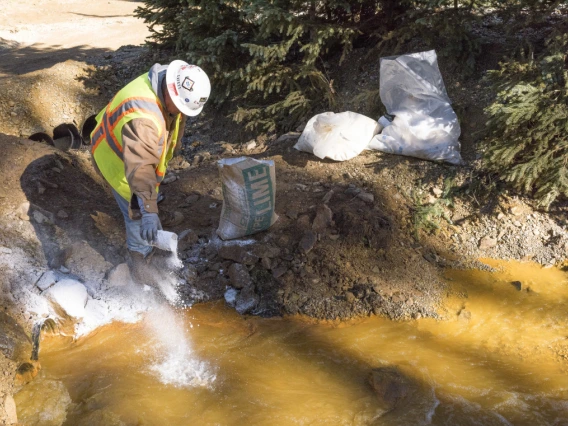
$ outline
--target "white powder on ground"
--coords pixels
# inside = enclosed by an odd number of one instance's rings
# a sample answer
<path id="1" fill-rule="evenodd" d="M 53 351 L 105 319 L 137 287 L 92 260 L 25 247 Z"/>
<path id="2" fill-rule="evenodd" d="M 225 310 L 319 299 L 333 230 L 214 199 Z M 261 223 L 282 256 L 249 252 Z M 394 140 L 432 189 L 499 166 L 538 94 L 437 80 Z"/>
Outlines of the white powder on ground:
<path id="1" fill-rule="evenodd" d="M 174 305 L 179 301 L 176 289 L 178 284 L 176 274 L 172 273 L 162 278 L 159 290 L 147 286 L 148 291 L 133 282 L 126 264 L 119 265 L 108 274 L 108 278 L 95 282 L 92 275 L 92 265 L 85 259 L 86 272 L 81 270 L 81 263 L 77 262 L 75 267 L 71 272 L 83 280 L 83 271 L 89 279 L 89 292 L 85 306 L 81 306 L 83 318 L 77 318 L 75 337 L 85 336 L 101 326 L 115 321 L 131 323 L 140 321 L 146 316 L 145 325 L 156 342 L 156 351 L 153 359 L 148 367 L 149 371 L 154 374 L 165 384 L 181 387 L 211 387 L 217 377 L 209 364 L 196 358 L 192 350 L 189 338 L 185 332 L 183 320 L 177 316 L 170 304 Z M 34 323 L 49 317 L 58 320 L 58 315 L 44 293 L 35 284 L 47 269 L 22 250 L 15 248 L 0 252 L 0 297 L 5 305 L 14 307 L 10 313 L 24 321 L 29 321 L 30 330 Z M 174 265 L 182 264 L 174 252 L 168 262 Z M 65 274 L 58 273 L 59 281 L 65 280 Z"/>

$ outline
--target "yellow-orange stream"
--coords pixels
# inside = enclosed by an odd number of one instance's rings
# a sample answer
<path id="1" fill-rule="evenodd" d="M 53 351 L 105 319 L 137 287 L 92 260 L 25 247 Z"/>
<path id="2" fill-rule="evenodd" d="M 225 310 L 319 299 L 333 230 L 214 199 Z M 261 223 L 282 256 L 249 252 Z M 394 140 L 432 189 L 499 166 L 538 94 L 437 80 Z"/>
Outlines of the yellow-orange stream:
<path id="1" fill-rule="evenodd" d="M 449 297 L 440 313 L 443 320 L 423 319 L 406 322 L 395 322 L 375 317 L 338 324 L 322 324 L 295 318 L 277 319 L 243 318 L 221 303 L 198 305 L 175 314 L 190 345 L 182 348 L 205 369 L 207 380 L 183 384 L 164 384 L 156 365 L 163 343 L 146 321 L 135 324 L 111 324 L 75 342 L 62 337 L 44 338 L 40 356 L 42 372 L 16 395 L 19 419 L 25 424 L 60 424 L 65 416 L 65 425 L 409 425 L 425 424 L 446 425 L 568 425 L 568 274 L 556 268 L 546 269 L 530 264 L 487 261 L 493 266 L 503 268 L 503 272 L 448 271 Z M 402 409 L 387 412 L 367 381 L 370 371 L 380 366 L 396 366 L 419 392 L 412 394 Z M 49 412 L 67 389 L 72 402 L 64 410 Z M 164 320 L 159 329 L 166 335 L 172 323 Z M 523 288 L 519 291 L 511 281 L 520 281 Z M 48 393 L 55 400 L 46 402 Z"/>

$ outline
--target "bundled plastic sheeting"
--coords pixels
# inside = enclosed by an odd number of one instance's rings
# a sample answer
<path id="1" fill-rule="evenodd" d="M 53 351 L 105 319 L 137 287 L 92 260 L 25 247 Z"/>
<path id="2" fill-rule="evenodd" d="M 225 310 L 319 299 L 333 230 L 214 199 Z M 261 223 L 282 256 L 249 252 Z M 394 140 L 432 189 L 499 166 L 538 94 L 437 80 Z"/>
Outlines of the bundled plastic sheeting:
<path id="1" fill-rule="evenodd" d="M 223 204 L 220 223 L 216 233 L 224 240 L 238 238 L 268 229 L 278 218 L 274 211 L 275 205 L 275 193 L 276 189 L 275 166 L 273 160 L 257 160 L 245 157 L 230 159 L 223 159 L 217 162 L 222 183 L 223 193 Z"/>
<path id="2" fill-rule="evenodd" d="M 462 164 L 458 139 L 461 131 L 457 116 L 452 108 L 438 66 L 436 52 L 430 51 L 392 57 L 382 58 L 380 62 L 380 97 L 389 114 L 396 116 L 391 124 L 385 127 L 381 134 L 374 137 L 368 148 L 390 153 L 437 161 L 444 161 L 454 164 Z"/>
<path id="3" fill-rule="evenodd" d="M 367 147 L 370 141 L 379 131 L 378 123 L 374 120 L 363 115 L 348 111 L 340 113 L 326 112 L 312 117 L 308 122 L 294 149 L 311 153 L 322 159 L 327 157 L 336 161 L 344 161 L 356 157 Z"/>

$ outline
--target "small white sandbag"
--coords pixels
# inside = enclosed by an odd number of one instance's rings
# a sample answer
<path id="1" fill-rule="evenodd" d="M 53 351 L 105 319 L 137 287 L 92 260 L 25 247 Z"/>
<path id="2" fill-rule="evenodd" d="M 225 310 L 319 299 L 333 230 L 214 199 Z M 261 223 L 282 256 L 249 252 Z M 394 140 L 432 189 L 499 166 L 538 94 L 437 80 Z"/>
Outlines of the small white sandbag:
<path id="1" fill-rule="evenodd" d="M 326 157 L 336 161 L 345 161 L 353 158 L 360 154 L 368 145 L 370 140 L 379 132 L 379 126 L 377 121 L 363 115 L 348 111 L 336 114 L 332 112 L 328 112 L 316 115 L 309 120 L 303 132 L 294 148 L 311 153 L 322 159 Z"/>

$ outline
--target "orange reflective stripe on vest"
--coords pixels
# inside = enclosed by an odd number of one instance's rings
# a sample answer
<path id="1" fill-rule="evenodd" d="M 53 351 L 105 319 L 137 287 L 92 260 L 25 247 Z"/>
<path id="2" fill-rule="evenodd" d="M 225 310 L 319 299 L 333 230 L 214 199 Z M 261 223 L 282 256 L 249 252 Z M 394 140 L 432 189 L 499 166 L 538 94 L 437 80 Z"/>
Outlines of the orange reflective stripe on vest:
<path id="1" fill-rule="evenodd" d="M 172 156 L 177 140 L 181 115 L 178 116 L 171 134 L 172 146 L 166 146 L 167 129 L 161 103 L 150 84 L 147 75 L 142 75 L 130 83 L 117 93 L 111 102 L 97 116 L 97 125 L 91 135 L 93 156 L 98 167 L 105 178 L 111 185 L 123 198 L 128 199 L 131 195 L 131 191 L 125 176 L 122 133 L 122 129 L 130 120 L 140 118 L 147 119 L 155 124 L 158 136 L 158 146 L 161 146 L 160 159 L 155 168 L 157 187 L 163 179 L 168 162 Z"/>

